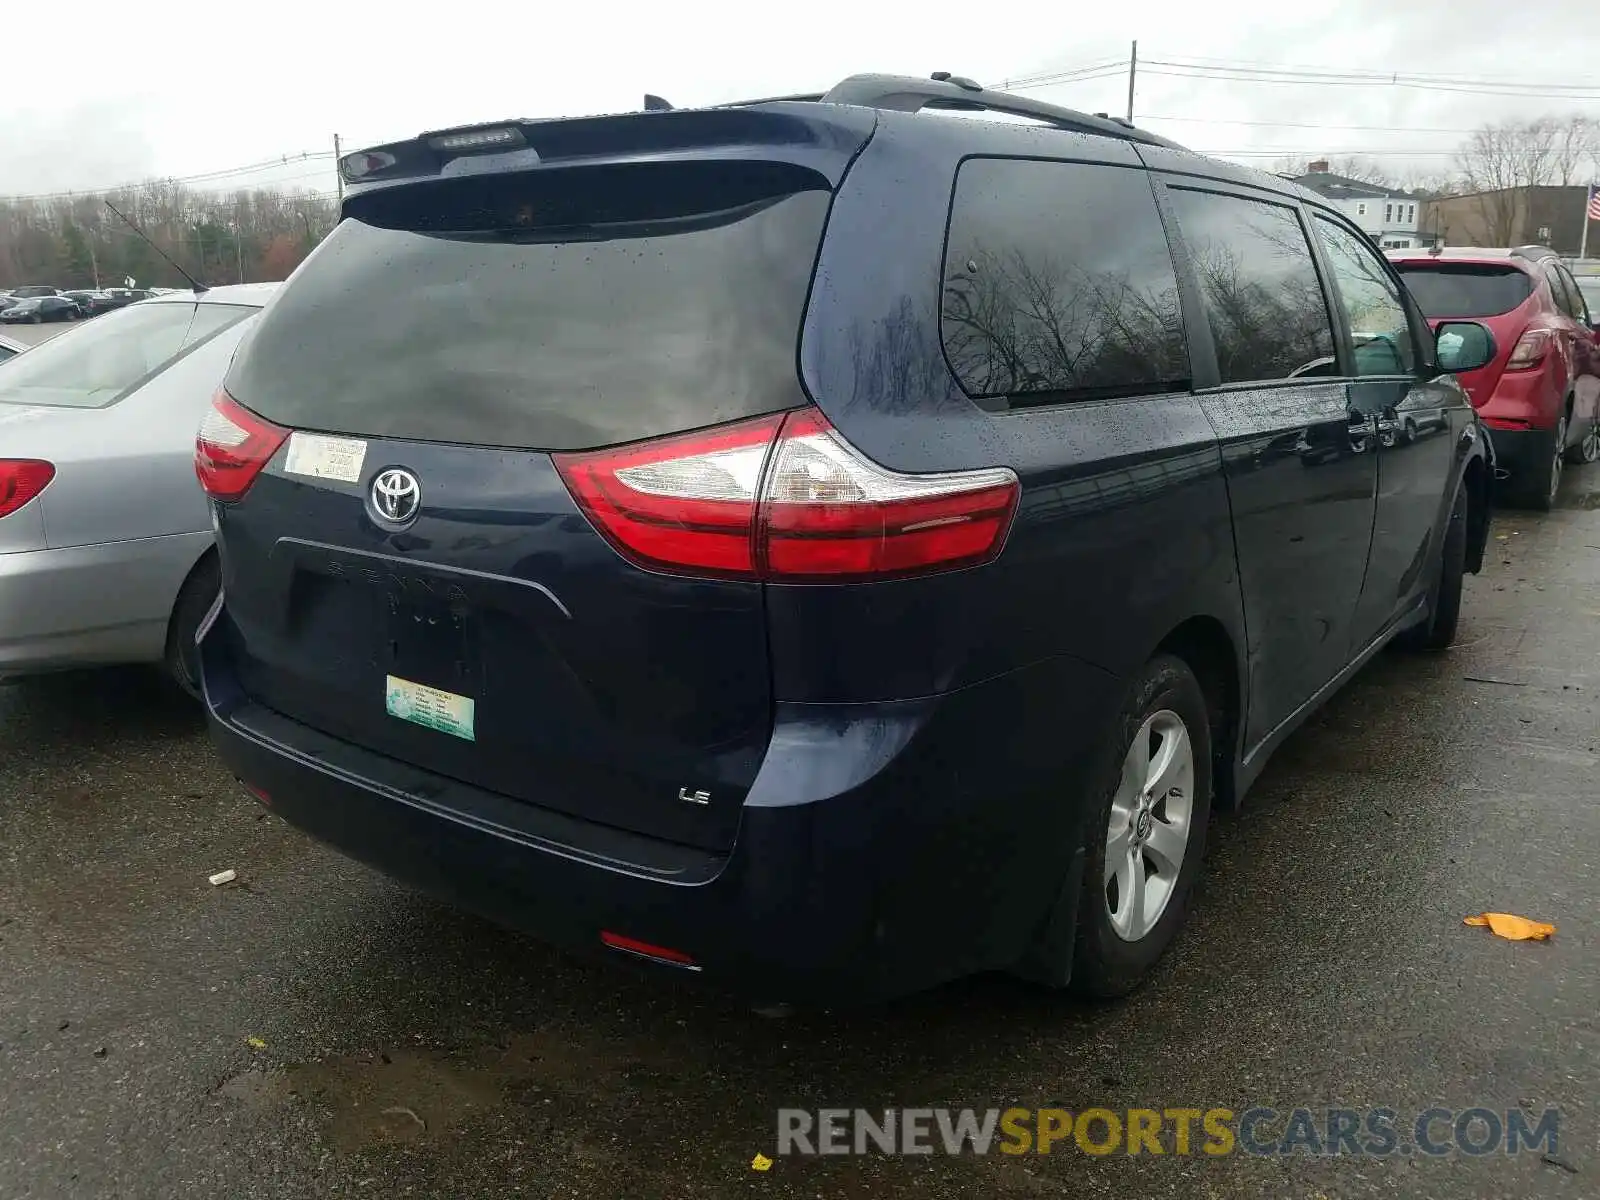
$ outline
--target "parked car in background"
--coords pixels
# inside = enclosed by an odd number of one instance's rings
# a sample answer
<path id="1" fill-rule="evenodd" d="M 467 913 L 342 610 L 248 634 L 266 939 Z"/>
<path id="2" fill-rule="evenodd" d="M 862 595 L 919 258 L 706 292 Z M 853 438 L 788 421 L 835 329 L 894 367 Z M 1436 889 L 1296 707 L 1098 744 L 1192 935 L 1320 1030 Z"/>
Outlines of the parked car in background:
<path id="1" fill-rule="evenodd" d="M 118 307 L 104 291 L 92 290 L 72 290 L 61 293 L 63 297 L 71 300 L 77 304 L 83 316 L 95 316 Z"/>
<path id="2" fill-rule="evenodd" d="M 78 304 L 64 296 L 54 295 L 34 298 L 25 298 L 0 312 L 0 322 L 13 323 L 41 323 L 57 321 L 72 321 L 80 319 L 83 314 Z"/>
<path id="3" fill-rule="evenodd" d="M 6 362 L 28 349 L 28 345 L 11 338 L 0 335 L 0 363 Z"/>
<path id="4" fill-rule="evenodd" d="M 26 285 L 11 289 L 11 294 L 20 298 L 35 298 L 59 295 L 57 288 L 45 285 Z"/>
<path id="5" fill-rule="evenodd" d="M 18 297 L 8 294 L 0 295 L 0 312 L 28 301 L 24 298 Z"/>
<path id="6" fill-rule="evenodd" d="M 1467 317 L 1483 322 L 1494 334 L 1497 351 L 1493 361 L 1461 379 L 1492 437 L 1500 467 L 1510 473 L 1502 488 L 1511 503 L 1543 511 L 1554 506 L 1565 463 L 1591 463 L 1600 457 L 1600 347 L 1585 296 L 1560 258 L 1545 246 L 1509 249 L 1449 248 L 1440 251 L 1396 250 L 1388 252 L 1432 325 Z"/>
<path id="7" fill-rule="evenodd" d="M 1492 470 L 1480 424 L 1453 372 L 1487 363 L 1491 337 L 1480 323 L 1444 323 L 1436 341 L 1383 257 L 1329 201 L 1275 177 L 1198 156 L 1125 124 L 944 80 L 858 76 L 818 99 L 453 130 L 348 156 L 342 221 L 278 294 L 241 349 L 196 442 L 196 469 L 213 499 L 226 596 L 201 641 L 206 708 L 223 760 L 272 810 L 358 858 L 554 942 L 700 975 L 760 1000 L 828 1003 L 890 995 L 991 968 L 1113 996 L 1143 980 L 1183 922 L 1213 803 L 1235 804 L 1284 737 L 1392 639 L 1439 649 L 1454 639 L 1464 574 L 1482 563 Z M 1028 126 L 909 111 L 943 104 L 1034 118 Z M 1409 436 L 1380 443 L 1379 418 L 1409 418 Z"/>
<path id="8" fill-rule="evenodd" d="M 125 662 L 160 661 L 183 686 L 193 688 L 193 631 L 216 595 L 217 569 L 206 502 L 192 472 L 194 431 L 250 318 L 256 315 L 276 284 L 218 287 L 198 296 L 184 294 L 121 310 L 40 344 L 0 368 L 0 675 Z"/>
<path id="9" fill-rule="evenodd" d="M 1575 279 L 1592 321 L 1600 319 L 1600 275 L 1576 275 Z"/>

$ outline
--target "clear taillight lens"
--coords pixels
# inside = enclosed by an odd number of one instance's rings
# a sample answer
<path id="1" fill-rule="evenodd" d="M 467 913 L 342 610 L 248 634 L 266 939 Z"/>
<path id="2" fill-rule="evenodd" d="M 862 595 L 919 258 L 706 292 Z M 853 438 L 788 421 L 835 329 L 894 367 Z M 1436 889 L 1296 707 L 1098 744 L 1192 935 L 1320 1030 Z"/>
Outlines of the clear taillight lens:
<path id="1" fill-rule="evenodd" d="M 1515 345 L 1506 367 L 1507 370 L 1522 370 L 1537 366 L 1542 362 L 1551 345 L 1552 335 L 1548 330 L 1530 329 L 1522 334 Z"/>

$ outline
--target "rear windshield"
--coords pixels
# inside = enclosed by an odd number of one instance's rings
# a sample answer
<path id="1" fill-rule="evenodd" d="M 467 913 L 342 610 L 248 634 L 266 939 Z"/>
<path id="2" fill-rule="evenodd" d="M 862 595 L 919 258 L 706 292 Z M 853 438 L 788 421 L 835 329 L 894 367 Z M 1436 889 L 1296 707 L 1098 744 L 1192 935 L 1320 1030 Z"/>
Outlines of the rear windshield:
<path id="1" fill-rule="evenodd" d="M 1531 277 L 1516 268 L 1484 264 L 1422 264 L 1396 263 L 1408 287 L 1427 317 L 1439 319 L 1494 316 L 1509 312 L 1528 299 L 1534 289 Z"/>
<path id="2" fill-rule="evenodd" d="M 285 286 L 236 358 L 227 387 L 243 405 L 284 426 L 352 435 L 563 451 L 621 443 L 804 404 L 796 360 L 801 322 L 830 198 L 820 177 L 782 166 L 725 163 L 528 173 L 411 186 L 352 200 L 345 220 Z"/>
<path id="3" fill-rule="evenodd" d="M 0 403 L 86 408 L 104 408 L 124 398 L 177 360 L 217 334 L 259 311 L 253 307 L 208 303 L 164 302 L 115 310 L 37 346 L 10 364 L 0 378 Z"/>

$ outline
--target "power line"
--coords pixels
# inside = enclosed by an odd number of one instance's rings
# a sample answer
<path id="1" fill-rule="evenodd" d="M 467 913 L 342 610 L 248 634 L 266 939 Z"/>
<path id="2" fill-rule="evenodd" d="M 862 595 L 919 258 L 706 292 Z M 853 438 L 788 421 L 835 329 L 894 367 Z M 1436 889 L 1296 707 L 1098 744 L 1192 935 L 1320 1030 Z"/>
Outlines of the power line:
<path id="1" fill-rule="evenodd" d="M 1587 93 L 1564 91 L 1524 91 L 1505 86 L 1458 86 L 1396 76 L 1382 77 L 1301 74 L 1285 72 L 1274 75 L 1239 72 L 1224 72 L 1219 68 L 1193 69 L 1159 60 L 1151 60 L 1144 73 L 1157 76 L 1237 83 L 1261 83 L 1309 86 L 1394 87 L 1428 91 L 1570 101 L 1600 101 L 1600 92 L 1591 87 Z M 1547 87 L 1579 87 L 1584 85 L 1542 85 Z"/>
<path id="2" fill-rule="evenodd" d="M 140 188 L 152 184 L 179 184 L 212 183 L 309 161 L 333 158 L 332 151 L 303 151 L 237 167 L 216 170 L 178 177 L 152 177 L 108 186 L 84 188 L 45 193 L 5 195 L 0 197 L 2 202 L 24 202 L 74 198 Z"/>
<path id="3" fill-rule="evenodd" d="M 1143 114 L 1141 121 L 1167 121 L 1235 126 L 1343 131 L 1444 134 L 1473 134 L 1476 130 L 1463 128 L 1355 125 L 1347 125 L 1248 120 L 1152 114 Z"/>
<path id="4" fill-rule="evenodd" d="M 1026 88 L 1039 87 L 1100 77 L 1108 74 L 1121 73 L 1126 67 L 1126 62 L 1119 60 L 1109 59 L 1100 62 L 1076 68 L 1069 68 L 1058 71 L 1034 74 L 1003 80 L 995 86 L 1001 89 L 1017 90 Z"/>
<path id="5" fill-rule="evenodd" d="M 1519 79 L 1499 77 L 1465 76 L 1459 74 L 1376 68 L 1330 69 L 1326 63 L 1317 65 L 1277 63 L 1264 60 L 1217 58 L 1184 55 L 1167 61 L 1162 65 L 1264 74 L 1294 74 L 1308 76 L 1335 76 L 1385 82 L 1397 78 L 1455 85 L 1478 85 L 1498 87 L 1592 91 L 1597 90 L 1593 84 L 1552 84 L 1542 79 Z"/>

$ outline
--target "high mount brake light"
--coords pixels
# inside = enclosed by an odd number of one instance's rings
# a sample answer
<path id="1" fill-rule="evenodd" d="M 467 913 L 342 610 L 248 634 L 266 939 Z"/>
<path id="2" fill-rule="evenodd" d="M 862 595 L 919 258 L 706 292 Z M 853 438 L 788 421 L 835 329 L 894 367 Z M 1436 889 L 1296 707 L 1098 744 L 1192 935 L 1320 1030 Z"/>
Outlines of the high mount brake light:
<path id="1" fill-rule="evenodd" d="M 224 501 L 238 500 L 245 494 L 260 472 L 289 435 L 289 431 L 259 417 L 240 406 L 226 391 L 219 389 L 197 432 L 195 450 L 195 470 L 202 487 L 211 498 Z"/>
<path id="2" fill-rule="evenodd" d="M 28 459 L 0 459 L 0 519 L 19 510 L 41 493 L 54 477 L 56 472 L 54 465 L 47 461 Z"/>
<path id="3" fill-rule="evenodd" d="M 913 576 L 989 562 L 1002 550 L 1020 497 L 1020 483 L 1007 467 L 935 474 L 906 474 L 886 469 L 863 456 L 814 408 L 807 408 L 614 449 L 554 455 L 555 463 L 580 507 L 618 552 L 639 566 L 680 574 L 780 582 L 871 580 Z"/>

